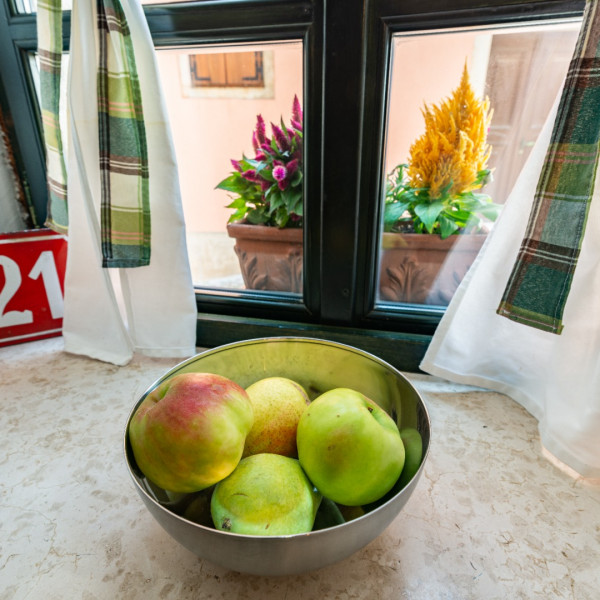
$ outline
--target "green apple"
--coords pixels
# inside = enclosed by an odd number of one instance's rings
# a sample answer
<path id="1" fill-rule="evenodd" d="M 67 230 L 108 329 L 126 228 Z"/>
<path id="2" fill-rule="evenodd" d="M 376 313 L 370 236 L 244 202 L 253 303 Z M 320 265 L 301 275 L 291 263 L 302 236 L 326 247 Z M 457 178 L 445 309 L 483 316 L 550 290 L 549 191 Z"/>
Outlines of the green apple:
<path id="1" fill-rule="evenodd" d="M 267 377 L 256 382 L 245 389 L 253 405 L 254 419 L 253 425 L 246 438 L 244 456 L 262 453 L 273 453 L 295 458 L 297 457 L 296 436 L 297 426 L 301 416 L 306 409 L 310 402 L 307 394 L 301 385 L 289 379 L 282 377 Z"/>
<path id="2" fill-rule="evenodd" d="M 301 417 L 297 431 L 297 442 L 299 461 L 307 475 L 321 493 L 335 502 L 347 506 L 360 506 L 377 500 L 390 490 L 399 477 L 405 461 L 404 446 L 396 423 L 379 405 L 359 392 L 348 388 L 336 388 L 321 395 L 313 401 Z"/>
<path id="3" fill-rule="evenodd" d="M 136 461 L 143 474 L 158 486 L 170 491 L 187 493 L 202 490 L 227 477 L 236 467 L 242 456 L 246 436 L 251 428 L 253 420 L 252 405 L 245 390 L 233 381 L 220 375 L 205 373 L 183 373 L 166 380 L 146 396 L 137 409 L 129 424 L 129 438 Z"/>
<path id="4" fill-rule="evenodd" d="M 404 428 L 399 432 L 403 441 L 405 449 L 405 463 L 399 481 L 400 488 L 404 487 L 413 477 L 421 466 L 423 451 L 422 437 L 418 430 L 414 428 Z"/>
<path id="5" fill-rule="evenodd" d="M 263 453 L 243 458 L 232 474 L 216 485 L 211 500 L 211 513 L 215 527 L 220 530 L 240 534 L 269 536 L 305 533 L 312 530 L 321 497 L 303 471 L 298 460 L 277 454 Z"/>

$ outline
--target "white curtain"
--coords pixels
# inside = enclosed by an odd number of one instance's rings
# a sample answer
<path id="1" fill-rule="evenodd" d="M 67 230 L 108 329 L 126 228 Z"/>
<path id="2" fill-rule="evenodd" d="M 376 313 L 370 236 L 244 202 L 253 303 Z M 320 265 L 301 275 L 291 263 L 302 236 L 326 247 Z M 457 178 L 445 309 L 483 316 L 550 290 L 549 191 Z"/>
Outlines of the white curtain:
<path id="1" fill-rule="evenodd" d="M 136 60 L 141 89 L 149 157 L 150 185 L 150 203 L 152 223 L 150 266 L 127 269 L 103 269 L 100 236 L 100 190 L 98 148 L 98 117 L 96 95 L 96 79 L 98 44 L 95 1 L 76 0 L 73 6 L 71 26 L 70 64 L 67 97 L 68 131 L 67 155 L 69 226 L 67 269 L 65 279 L 65 308 L 63 326 L 65 350 L 121 365 L 128 363 L 135 352 L 156 356 L 187 357 L 195 353 L 196 304 L 186 248 L 186 241 L 176 162 L 152 42 L 141 6 L 137 0 L 122 0 L 123 9 L 128 19 Z"/>
<path id="2" fill-rule="evenodd" d="M 580 256 L 563 319 L 565 326 L 561 335 L 544 332 L 512 321 L 495 314 L 524 235 L 558 106 L 558 99 L 532 152 L 509 197 L 502 213 L 480 254 L 456 292 L 435 334 L 421 365 L 423 371 L 457 382 L 480 386 L 507 394 L 523 406 L 538 420 L 542 445 L 558 459 L 585 477 L 600 478 L 600 197 L 597 179 Z"/>

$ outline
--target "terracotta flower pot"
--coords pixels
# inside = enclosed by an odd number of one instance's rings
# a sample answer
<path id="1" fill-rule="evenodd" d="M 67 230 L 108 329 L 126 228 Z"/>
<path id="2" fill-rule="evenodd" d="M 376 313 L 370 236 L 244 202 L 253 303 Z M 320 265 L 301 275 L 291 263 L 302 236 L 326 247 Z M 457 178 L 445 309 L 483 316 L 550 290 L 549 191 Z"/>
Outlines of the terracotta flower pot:
<path id="1" fill-rule="evenodd" d="M 386 301 L 443 305 L 447 305 L 476 257 L 486 238 L 487 234 L 475 234 L 453 235 L 443 240 L 437 235 L 421 234 L 383 233 L 382 240 L 379 287 L 380 299 Z"/>
<path id="2" fill-rule="evenodd" d="M 287 228 L 281 229 L 274 227 L 236 223 L 229 223 L 227 227 L 228 235 L 236 240 L 235 247 L 246 289 L 281 291 L 297 293 L 302 293 L 303 247 L 303 230 L 299 228 Z"/>
<path id="3" fill-rule="evenodd" d="M 486 238 L 486 234 L 453 235 L 443 240 L 437 235 L 420 234 L 384 233 L 382 239 L 379 280 L 379 299 L 385 301 L 442 305 L 447 305 L 478 253 Z M 227 225 L 228 235 L 236 240 L 235 247 L 246 289 L 281 291 L 302 293 L 303 231 L 297 228 L 283 229 L 257 225 L 232 223 Z"/>

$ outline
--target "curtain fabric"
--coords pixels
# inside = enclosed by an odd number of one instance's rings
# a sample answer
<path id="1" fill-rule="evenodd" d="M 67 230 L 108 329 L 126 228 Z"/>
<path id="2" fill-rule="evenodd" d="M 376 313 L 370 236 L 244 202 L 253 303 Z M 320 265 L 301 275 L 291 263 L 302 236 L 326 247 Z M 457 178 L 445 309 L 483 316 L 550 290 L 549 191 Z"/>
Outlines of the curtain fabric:
<path id="1" fill-rule="evenodd" d="M 196 305 L 188 258 L 176 162 L 152 42 L 142 8 L 137 0 L 121 0 L 122 14 L 116 17 L 118 0 L 101 1 L 106 10 L 108 29 L 126 22 L 130 46 L 107 49 L 106 72 L 102 72 L 102 44 L 109 42 L 106 29 L 99 28 L 96 3 L 88 0 L 74 0 L 71 18 L 70 60 L 67 90 L 67 146 L 68 255 L 65 279 L 65 302 L 63 333 L 65 350 L 120 365 L 129 362 L 135 352 L 156 356 L 188 357 L 195 352 Z M 111 248 L 118 251 L 119 239 L 108 239 L 103 231 L 107 194 L 110 185 L 111 216 L 109 228 L 125 239 L 143 233 L 135 241 L 135 248 L 144 247 L 151 238 L 152 258 L 145 267 L 104 269 L 106 242 L 118 241 Z M 135 56 L 135 68 L 139 82 L 139 95 L 119 98 L 110 93 L 108 106 L 102 85 L 112 86 L 115 80 L 108 71 L 119 73 L 131 83 L 129 66 L 121 71 L 116 56 L 132 52 Z M 126 128 L 137 130 L 130 139 L 141 141 L 139 102 L 143 107 L 145 149 L 125 144 L 119 149 L 124 129 L 115 126 L 116 114 L 126 115 Z M 136 223 L 130 231 L 112 217 L 118 212 L 133 214 Z M 141 221 L 149 211 L 152 215 L 151 233 Z M 108 130 L 112 137 L 108 159 L 106 140 L 100 141 Z M 123 184 L 123 170 L 134 174 L 128 184 Z M 119 166 L 120 159 L 133 157 L 122 170 Z M 148 206 L 144 208 L 143 187 L 147 186 Z M 145 174 L 146 150 L 149 178 Z M 130 248 L 125 248 L 125 258 L 129 258 Z"/>
<path id="2" fill-rule="evenodd" d="M 46 163 L 48 198 L 46 226 L 62 234 L 68 231 L 67 179 L 59 114 L 60 100 L 60 87 L 62 67 L 62 19 L 61 0 L 38 0 L 36 12 L 40 79 L 41 112 L 46 154 Z"/>
<path id="3" fill-rule="evenodd" d="M 426 372 L 456 382 L 480 386 L 504 393 L 516 400 L 538 420 L 542 444 L 556 457 L 585 477 L 600 478 L 600 346 L 600 315 L 598 308 L 600 289 L 600 188 L 595 184 L 589 211 L 588 223 L 564 316 L 568 325 L 560 336 L 499 316 L 496 311 L 524 236 L 558 108 L 558 99 L 509 197 L 502 213 L 475 262 L 460 285 L 435 333 L 420 367 Z"/>
<path id="4" fill-rule="evenodd" d="M 499 314 L 524 324 L 558 334 L 564 329 L 562 319 L 586 226 L 600 151 L 600 12 L 597 1 L 593 0 L 587 3 L 577 44 L 566 78 L 546 158 L 538 184 L 526 234 L 498 310 Z"/>
<path id="5" fill-rule="evenodd" d="M 148 152 L 141 94 L 134 51 L 128 23 L 119 0 L 98 0 L 97 5 L 97 18 L 99 47 L 97 77 L 100 176 L 101 184 L 101 223 L 103 267 L 135 267 L 148 265 L 150 261 L 150 220 Z"/>

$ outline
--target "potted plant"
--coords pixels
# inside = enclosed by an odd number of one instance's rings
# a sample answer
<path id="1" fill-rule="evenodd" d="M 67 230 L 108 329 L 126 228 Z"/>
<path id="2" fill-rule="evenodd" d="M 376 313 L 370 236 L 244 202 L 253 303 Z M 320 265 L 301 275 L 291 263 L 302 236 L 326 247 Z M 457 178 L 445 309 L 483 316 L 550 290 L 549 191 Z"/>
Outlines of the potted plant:
<path id="1" fill-rule="evenodd" d="M 303 115 L 300 103 L 295 95 L 293 103 L 291 120 L 288 126 L 281 120 L 280 126 L 271 123 L 271 138 L 267 136 L 264 119 L 259 114 L 252 136 L 254 156 L 231 161 L 234 169 L 231 174 L 215 187 L 236 195 L 227 207 L 234 210 L 228 221 L 227 229 L 229 236 L 236 240 L 235 247 L 246 288 L 253 289 L 286 291 L 300 293 L 302 286 L 303 164 Z"/>
<path id="2" fill-rule="evenodd" d="M 482 246 L 491 222 L 496 219 L 501 207 L 480 191 L 491 175 L 487 165 L 491 150 L 486 141 L 491 115 L 488 99 L 478 100 L 471 86 L 466 65 L 460 83 L 452 95 L 437 105 L 424 107 L 425 132 L 411 145 L 408 163 L 396 166 L 388 176 L 386 184 L 379 289 L 382 300 L 446 305 Z"/>

